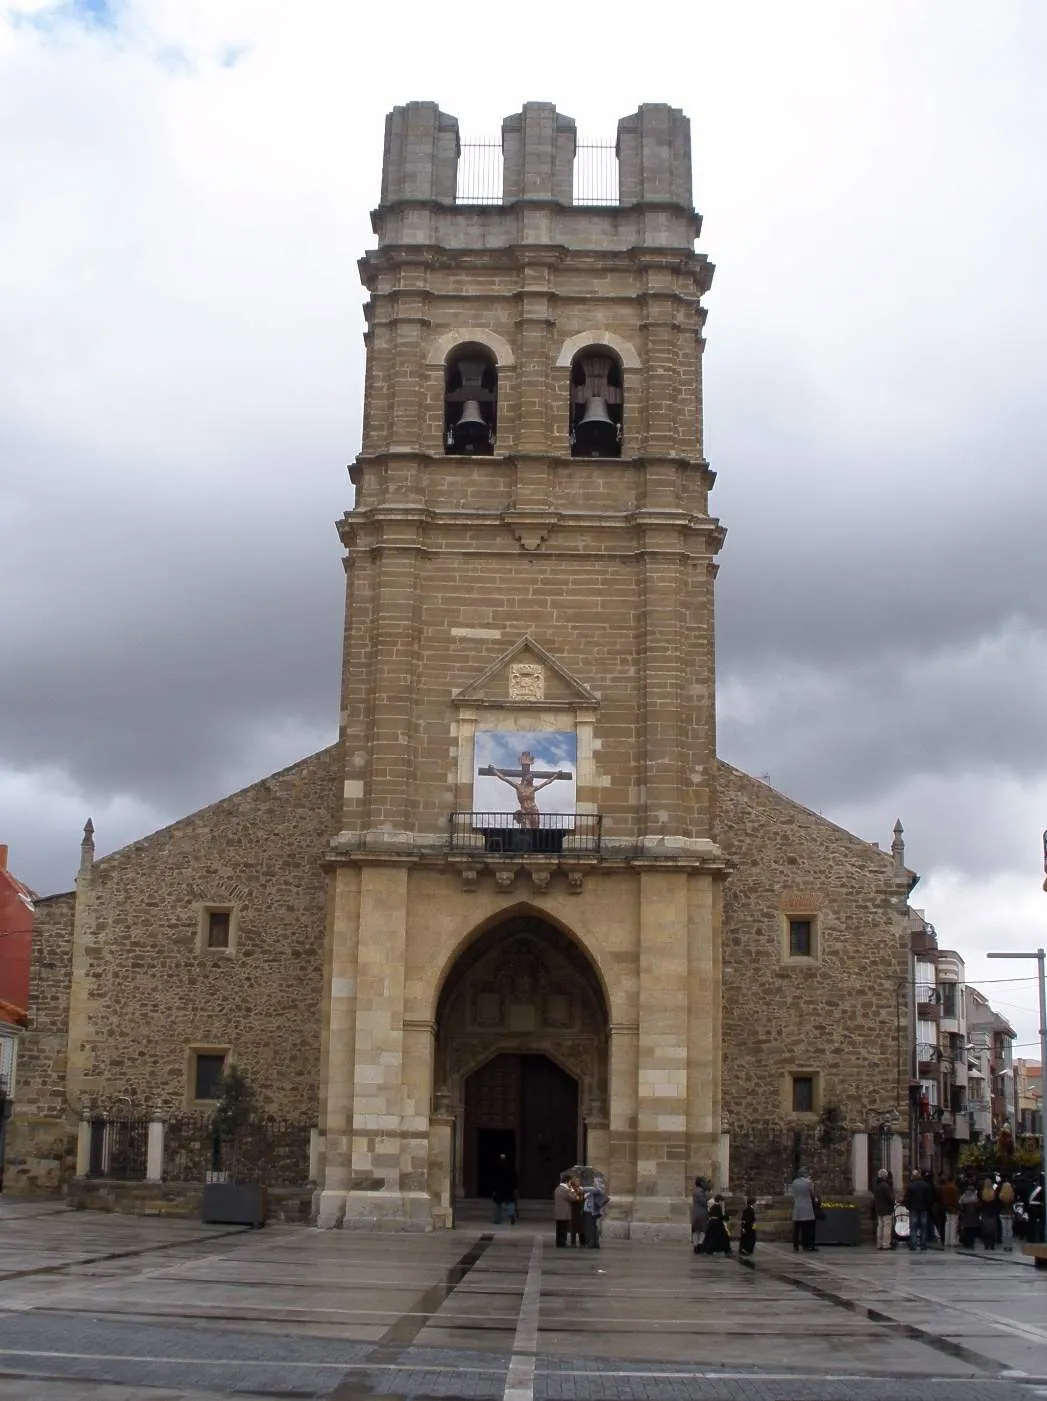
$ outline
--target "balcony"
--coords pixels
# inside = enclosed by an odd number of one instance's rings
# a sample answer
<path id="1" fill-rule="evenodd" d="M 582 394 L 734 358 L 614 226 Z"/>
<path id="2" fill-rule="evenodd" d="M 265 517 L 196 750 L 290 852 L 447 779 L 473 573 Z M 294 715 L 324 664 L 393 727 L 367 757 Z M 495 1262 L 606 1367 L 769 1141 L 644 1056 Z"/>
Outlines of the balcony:
<path id="1" fill-rule="evenodd" d="M 917 1005 L 917 1015 L 920 1020 L 940 1021 L 942 1013 L 941 1005 L 936 996 L 927 997 L 922 993 L 918 996 Z"/>
<path id="2" fill-rule="evenodd" d="M 474 856 L 507 856 L 513 858 L 591 856 L 600 855 L 602 817 L 598 814 L 534 814 L 535 826 L 522 826 L 516 820 L 517 814 L 512 812 L 455 811 L 450 814 L 450 848 L 452 852 Z"/>

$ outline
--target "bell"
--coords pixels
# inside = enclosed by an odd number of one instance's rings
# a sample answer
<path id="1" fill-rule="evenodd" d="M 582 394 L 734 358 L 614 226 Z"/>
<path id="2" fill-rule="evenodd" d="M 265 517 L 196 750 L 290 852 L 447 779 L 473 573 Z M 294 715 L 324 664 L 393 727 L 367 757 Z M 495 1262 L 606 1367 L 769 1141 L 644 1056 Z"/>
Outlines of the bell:
<path id="1" fill-rule="evenodd" d="M 574 440 L 579 455 L 608 456 L 613 455 L 618 441 L 618 428 L 609 415 L 605 399 L 599 396 L 592 396 L 587 401 L 584 413 L 574 430 Z"/>
<path id="2" fill-rule="evenodd" d="M 450 437 L 450 444 L 456 452 L 469 453 L 485 450 L 492 442 L 491 431 L 480 410 L 479 402 L 475 400 L 468 400 L 464 403 L 461 417 L 451 430 Z"/>

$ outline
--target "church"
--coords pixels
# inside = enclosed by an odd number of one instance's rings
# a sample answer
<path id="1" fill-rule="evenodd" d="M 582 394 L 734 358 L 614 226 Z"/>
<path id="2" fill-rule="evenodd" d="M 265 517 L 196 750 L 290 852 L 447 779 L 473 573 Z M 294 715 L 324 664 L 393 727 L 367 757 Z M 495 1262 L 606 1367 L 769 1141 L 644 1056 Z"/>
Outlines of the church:
<path id="1" fill-rule="evenodd" d="M 457 119 L 425 101 L 389 113 L 374 245 L 359 262 L 367 297 L 363 440 L 350 474 L 356 497 L 339 525 L 347 578 L 343 676 L 336 744 L 101 860 L 86 828 L 75 889 L 38 902 L 29 1017 L 8 1144 L 8 1190 L 56 1189 L 74 1175 L 77 1121 L 86 1108 L 128 1100 L 169 1116 L 211 1105 L 224 1066 L 236 1062 L 272 1113 L 316 1116 L 311 1212 L 319 1226 L 416 1230 L 451 1226 L 457 1202 L 488 1196 L 501 1157 L 515 1163 L 521 1197 L 548 1197 L 561 1169 L 584 1160 L 607 1173 L 616 1230 L 636 1238 L 687 1229 L 690 1184 L 697 1173 L 727 1187 L 797 1131 L 847 1135 L 852 1191 L 866 1186 L 865 1137 L 907 1124 L 907 871 L 899 830 L 889 851 L 845 831 L 716 756 L 714 586 L 725 532 L 709 507 L 715 477 L 704 455 L 702 365 L 711 262 L 694 248 L 702 223 L 693 206 L 689 121 L 677 108 L 649 103 L 619 121 L 613 147 L 580 148 L 573 119 L 535 102 L 502 122 L 499 181 L 469 187 Z"/>

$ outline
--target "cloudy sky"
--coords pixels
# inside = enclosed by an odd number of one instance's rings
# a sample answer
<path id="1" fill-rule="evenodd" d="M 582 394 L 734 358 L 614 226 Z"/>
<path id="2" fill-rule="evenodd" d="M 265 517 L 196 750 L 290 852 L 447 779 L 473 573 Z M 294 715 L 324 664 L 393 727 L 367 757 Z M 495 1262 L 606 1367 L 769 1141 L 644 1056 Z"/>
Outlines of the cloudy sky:
<path id="1" fill-rule="evenodd" d="M 104 852 L 330 741 L 336 720 L 342 574 L 333 521 L 351 502 L 344 467 L 359 445 L 362 301 L 354 261 L 370 242 L 385 110 L 410 98 L 437 99 L 472 139 L 497 135 L 501 118 L 529 99 L 555 101 L 590 139 L 613 137 L 615 121 L 643 101 L 672 101 L 691 115 L 703 246 L 719 267 L 708 302 L 707 451 L 718 473 L 715 506 L 730 531 L 719 581 L 721 753 L 866 837 L 887 842 L 896 816 L 905 822 L 908 860 L 923 876 L 916 899 L 977 980 L 1015 971 L 980 958 L 988 947 L 1034 948 L 1047 934 L 1039 833 L 1047 823 L 1047 755 L 1040 732 L 1047 684 L 1047 259 L 1047 6 L 1040 0 L 851 0 L 652 4 L 640 31 L 630 9 L 574 12 L 541 1 L 473 13 L 402 0 L 395 8 L 331 0 L 0 0 L 0 579 L 5 643 L 0 678 L 0 830 L 18 874 L 44 892 L 69 887 L 87 814 Z M 1023 982 L 985 987 L 1019 1028 L 1020 1054 L 1035 1054 L 1034 985 Z"/>

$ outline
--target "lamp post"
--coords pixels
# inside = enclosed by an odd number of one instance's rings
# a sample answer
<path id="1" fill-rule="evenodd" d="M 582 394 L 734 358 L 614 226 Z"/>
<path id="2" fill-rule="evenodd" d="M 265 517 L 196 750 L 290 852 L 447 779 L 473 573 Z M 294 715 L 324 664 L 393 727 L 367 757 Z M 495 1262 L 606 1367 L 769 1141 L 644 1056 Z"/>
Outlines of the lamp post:
<path id="1" fill-rule="evenodd" d="M 1034 952 L 989 952 L 986 956 L 990 959 L 1037 959 L 1038 966 L 1039 1018 L 1039 1030 L 1041 1065 L 1041 1087 L 1044 1083 L 1043 1078 L 1047 1071 L 1047 983 L 1045 983 L 1045 949 L 1041 947 Z M 1047 1199 L 1047 1129 L 1041 1113 L 1041 1167 L 1044 1177 L 1043 1195 Z M 1047 847 L 1047 834 L 1045 834 L 1045 847 Z M 1047 1214 L 1045 1214 L 1045 1224 L 1047 1224 Z"/>

